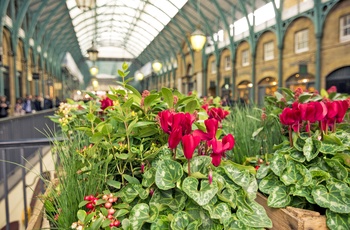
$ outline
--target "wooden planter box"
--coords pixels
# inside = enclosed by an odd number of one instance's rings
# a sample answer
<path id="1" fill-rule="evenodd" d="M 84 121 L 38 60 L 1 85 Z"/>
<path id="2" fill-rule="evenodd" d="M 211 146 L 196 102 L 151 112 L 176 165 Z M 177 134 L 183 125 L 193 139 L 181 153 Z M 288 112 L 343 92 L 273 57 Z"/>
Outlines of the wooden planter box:
<path id="1" fill-rule="evenodd" d="M 280 208 L 272 208 L 267 206 L 267 198 L 259 192 L 257 195 L 256 201 L 265 208 L 267 214 L 272 221 L 273 225 L 272 230 L 328 230 L 326 223 L 326 216 L 322 215 L 318 212 L 302 209 L 292 207 Z"/>

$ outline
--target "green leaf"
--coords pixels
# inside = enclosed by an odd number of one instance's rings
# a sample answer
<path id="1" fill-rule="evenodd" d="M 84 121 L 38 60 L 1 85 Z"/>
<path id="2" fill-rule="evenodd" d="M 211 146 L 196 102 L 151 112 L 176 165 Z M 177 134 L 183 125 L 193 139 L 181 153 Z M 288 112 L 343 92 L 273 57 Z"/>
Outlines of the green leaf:
<path id="1" fill-rule="evenodd" d="M 254 201 L 250 201 L 248 204 L 250 208 L 251 209 L 246 209 L 243 207 L 239 207 L 236 213 L 237 216 L 239 220 L 247 226 L 248 226 L 256 228 L 272 228 L 272 222 L 268 216 L 267 215 L 265 210 L 263 206 Z"/>
<path id="2" fill-rule="evenodd" d="M 142 186 L 146 187 L 150 187 L 155 181 L 155 177 L 156 169 L 153 167 L 150 168 L 150 169 L 145 172 L 142 176 L 143 176 L 142 185 Z"/>
<path id="3" fill-rule="evenodd" d="M 267 174 L 271 171 L 270 169 L 270 165 L 262 164 L 257 171 L 256 176 L 257 179 L 262 179 L 267 176 Z"/>
<path id="4" fill-rule="evenodd" d="M 326 210 L 326 214 L 327 220 L 326 218 L 327 227 L 331 230 L 349 230 L 350 216 L 349 214 L 342 214 L 333 212 L 328 209 Z"/>
<path id="5" fill-rule="evenodd" d="M 86 200 L 82 201 L 81 201 L 78 206 L 80 208 L 84 206 L 89 203 L 91 202 L 89 201 L 84 201 Z"/>
<path id="6" fill-rule="evenodd" d="M 126 85 L 125 88 L 126 88 L 134 93 L 134 95 L 135 95 L 139 98 L 141 99 L 141 95 L 138 90 L 133 87 L 130 85 Z"/>
<path id="7" fill-rule="evenodd" d="M 157 102 L 156 99 L 157 99 L 161 96 L 158 94 L 150 94 L 149 96 L 145 97 L 144 102 L 144 107 L 146 111 L 153 103 Z"/>
<path id="8" fill-rule="evenodd" d="M 270 161 L 270 168 L 277 176 L 281 176 L 282 172 L 283 172 L 287 165 L 287 163 L 284 154 L 278 153 L 275 153 Z"/>
<path id="9" fill-rule="evenodd" d="M 209 211 L 210 217 L 213 219 L 219 219 L 221 224 L 222 223 L 223 223 L 229 219 L 231 215 L 231 210 L 229 206 L 225 203 L 220 202 L 220 203 L 215 206 L 211 205 L 206 205 L 204 208 Z"/>
<path id="10" fill-rule="evenodd" d="M 109 186 L 119 189 L 121 188 L 121 182 L 112 180 L 108 180 L 107 183 Z"/>
<path id="11" fill-rule="evenodd" d="M 259 128 L 255 131 L 253 132 L 252 137 L 253 138 L 255 138 L 264 128 L 265 127 L 261 127 Z"/>
<path id="12" fill-rule="evenodd" d="M 284 185 L 275 174 L 271 173 L 264 178 L 260 181 L 259 186 L 259 190 L 264 193 L 269 194 L 277 187 L 279 187 L 284 186 Z"/>
<path id="13" fill-rule="evenodd" d="M 99 132 L 95 132 L 91 138 L 90 137 L 90 142 L 93 143 L 97 144 L 98 143 L 104 138 L 103 134 Z"/>
<path id="14" fill-rule="evenodd" d="M 286 186 L 282 186 L 280 187 L 275 187 L 268 196 L 267 203 L 269 207 L 280 208 L 286 207 L 291 202 L 291 198 L 290 197 L 287 193 L 287 189 Z"/>
<path id="15" fill-rule="evenodd" d="M 312 195 L 316 203 L 320 206 L 325 208 L 329 208 L 331 211 L 339 213 L 350 213 L 350 190 L 349 186 L 345 183 L 341 182 L 333 182 L 329 181 L 326 187 L 323 185 L 319 185 L 315 187 L 312 191 Z"/>
<path id="16" fill-rule="evenodd" d="M 127 174 L 123 174 L 124 179 L 125 179 L 131 184 L 140 184 L 139 180 L 138 179 Z"/>
<path id="17" fill-rule="evenodd" d="M 183 175 L 183 172 L 181 164 L 175 161 L 169 159 L 165 159 L 160 161 L 159 161 L 156 172 L 155 178 L 155 182 L 158 187 L 159 188 L 163 190 L 167 190 L 175 187 L 175 183 L 180 180 Z"/>
<path id="18" fill-rule="evenodd" d="M 182 190 L 191 198 L 195 201 L 201 206 L 208 204 L 213 197 L 215 196 L 218 191 L 218 187 L 216 181 L 215 181 L 211 184 L 210 185 L 208 180 L 201 180 L 201 184 L 199 192 L 198 190 L 197 190 L 199 182 L 196 178 L 190 177 L 188 177 L 184 179 L 182 186 Z"/>
<path id="19" fill-rule="evenodd" d="M 116 211 L 114 215 L 116 218 L 124 216 L 130 212 L 126 209 L 120 209 Z"/>
<path id="20" fill-rule="evenodd" d="M 312 190 L 313 189 L 309 186 L 295 185 L 289 187 L 290 189 L 289 195 L 290 194 L 294 196 L 298 196 L 306 198 L 309 203 L 315 204 L 315 202 L 311 194 Z"/>
<path id="21" fill-rule="evenodd" d="M 196 100 L 192 100 L 186 104 L 185 108 L 185 112 L 191 113 L 191 114 L 196 110 L 198 106 L 198 102 Z"/>
<path id="22" fill-rule="evenodd" d="M 140 198 L 144 200 L 145 199 L 149 197 L 149 189 L 144 189 L 141 184 L 133 184 L 133 186 L 134 190 L 138 192 Z"/>
<path id="23" fill-rule="evenodd" d="M 93 122 L 95 120 L 96 116 L 94 114 L 90 113 L 86 115 L 87 120 L 91 122 Z"/>
<path id="24" fill-rule="evenodd" d="M 336 178 L 343 181 L 344 180 L 348 177 L 348 172 L 346 168 L 337 160 L 333 159 L 327 159 L 327 158 L 323 160 L 327 163 L 326 164 L 330 167 L 329 173 L 335 177 Z"/>
<path id="25" fill-rule="evenodd" d="M 87 214 L 84 210 L 78 210 L 77 215 L 78 220 L 83 223 L 84 223 L 85 219 L 85 218 Z"/>
<path id="26" fill-rule="evenodd" d="M 300 95 L 298 100 L 299 102 L 300 103 L 304 103 L 308 102 L 313 95 L 314 94 L 308 93 L 304 93 Z"/>
<path id="27" fill-rule="evenodd" d="M 318 151 L 313 148 L 313 144 L 312 137 L 308 137 L 305 141 L 305 143 L 303 147 L 303 152 L 305 156 L 307 161 L 311 161 L 313 159 L 318 156 L 319 151 Z"/>
<path id="28" fill-rule="evenodd" d="M 287 162 L 287 166 L 285 170 L 283 172 L 280 178 L 280 179 L 285 185 L 298 184 L 306 186 L 312 184 L 312 178 L 311 174 L 307 168 L 303 165 L 299 163 L 297 163 L 292 160 Z"/>
<path id="29" fill-rule="evenodd" d="M 305 162 L 306 158 L 303 152 L 298 151 L 297 149 L 293 149 L 293 151 L 292 149 L 289 155 L 293 160 L 301 163 Z"/>
<path id="30" fill-rule="evenodd" d="M 173 188 L 175 189 L 163 190 L 157 190 L 153 195 L 152 199 L 155 200 L 161 204 L 162 204 L 169 207 L 172 210 L 177 212 L 183 210 L 186 204 L 187 197 L 185 193 L 179 189 L 177 188 Z"/>
<path id="31" fill-rule="evenodd" d="M 172 230 L 182 230 L 186 229 L 186 228 L 190 222 L 189 219 L 189 217 L 187 213 L 183 211 L 182 211 L 175 213 L 173 220 L 172 220 L 170 225 Z"/>
<path id="32" fill-rule="evenodd" d="M 235 190 L 229 187 L 226 188 L 222 190 L 223 191 L 217 193 L 218 197 L 220 200 L 225 202 L 230 205 L 233 209 L 235 209 L 237 205 L 236 201 L 237 197 L 237 194 Z"/>
<path id="33" fill-rule="evenodd" d="M 197 172 L 199 173 L 197 178 L 207 178 L 208 170 L 208 166 L 211 165 L 211 161 L 212 161 L 210 156 L 195 156 L 190 160 L 190 164 L 191 176 L 196 177 L 195 175 Z M 183 170 L 188 174 L 188 165 L 186 161 L 183 166 Z M 200 177 L 203 176 L 205 177 Z"/>
<path id="34" fill-rule="evenodd" d="M 173 95 L 171 90 L 167 88 L 165 88 L 165 87 L 161 89 L 162 93 L 163 99 L 168 105 L 169 108 L 173 108 Z"/>
<path id="35" fill-rule="evenodd" d="M 99 218 L 92 222 L 91 229 L 100 229 L 100 227 L 102 224 L 104 218 L 101 216 Z"/>
<path id="36" fill-rule="evenodd" d="M 135 205 L 130 212 L 129 220 L 130 220 L 132 227 L 133 230 L 141 229 L 142 225 L 147 221 L 149 220 L 149 207 L 148 205 L 144 203 L 140 203 Z"/>
<path id="37" fill-rule="evenodd" d="M 130 203 L 140 194 L 134 189 L 133 184 L 127 184 L 126 186 L 121 189 L 118 193 L 118 194 L 123 201 L 127 203 Z"/>
<path id="38" fill-rule="evenodd" d="M 131 156 L 128 154 L 115 154 L 115 156 L 119 159 L 125 160 L 129 158 Z"/>

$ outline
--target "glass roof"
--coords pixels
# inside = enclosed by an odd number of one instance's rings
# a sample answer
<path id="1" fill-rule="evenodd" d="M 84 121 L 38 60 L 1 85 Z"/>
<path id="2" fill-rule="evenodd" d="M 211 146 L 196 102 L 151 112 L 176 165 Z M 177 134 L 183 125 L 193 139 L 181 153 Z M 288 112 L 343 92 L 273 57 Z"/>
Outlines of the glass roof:
<path id="1" fill-rule="evenodd" d="M 95 9 L 84 11 L 78 8 L 75 0 L 66 0 L 67 4 L 80 47 L 84 55 L 87 56 L 86 50 L 91 47 L 93 39 L 99 51 L 99 57 L 110 57 L 114 56 L 120 58 L 137 58 L 142 52 L 164 28 L 170 21 L 187 2 L 189 0 L 170 0 L 166 1 L 152 0 L 97 0 Z"/>

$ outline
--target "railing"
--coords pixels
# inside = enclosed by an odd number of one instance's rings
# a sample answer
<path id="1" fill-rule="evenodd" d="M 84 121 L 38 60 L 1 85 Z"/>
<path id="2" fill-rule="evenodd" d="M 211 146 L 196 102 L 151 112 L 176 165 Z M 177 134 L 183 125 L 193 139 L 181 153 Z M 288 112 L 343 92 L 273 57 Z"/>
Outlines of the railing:
<path id="1" fill-rule="evenodd" d="M 42 193 L 44 190 L 43 180 L 50 179 L 50 171 L 54 171 L 54 162 L 50 154 L 52 139 L 46 137 L 57 132 L 55 124 L 47 116 L 53 115 L 55 110 L 53 109 L 32 114 L 9 118 L 0 119 L 0 214 L 0 229 L 3 230 L 25 229 L 28 225 L 29 215 L 35 203 L 38 194 Z M 45 161 L 51 161 L 51 166 L 45 165 Z"/>

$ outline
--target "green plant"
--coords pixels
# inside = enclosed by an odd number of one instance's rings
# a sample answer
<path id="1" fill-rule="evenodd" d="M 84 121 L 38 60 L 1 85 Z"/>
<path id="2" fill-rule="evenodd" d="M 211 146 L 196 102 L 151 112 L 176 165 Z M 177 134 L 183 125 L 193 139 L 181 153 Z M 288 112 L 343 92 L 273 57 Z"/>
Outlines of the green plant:
<path id="1" fill-rule="evenodd" d="M 268 206 L 278 208 L 289 206 L 316 210 L 327 216 L 327 226 L 331 229 L 348 229 L 350 221 L 350 180 L 348 175 L 350 170 L 350 136 L 349 129 L 342 129 L 341 123 L 349 106 L 344 96 L 333 92 L 322 91 L 322 95 L 305 92 L 294 93 L 285 89 L 286 95 L 294 102 L 290 103 L 283 96 L 278 99 L 284 107 L 280 115 L 280 119 L 286 129 L 286 135 L 289 139 L 274 147 L 275 151 L 267 164 L 261 164 L 257 172 L 257 177 L 260 181 L 259 190 L 268 195 Z"/>
<path id="2" fill-rule="evenodd" d="M 256 164 L 259 158 L 265 159 L 265 154 L 272 153 L 272 147 L 282 141 L 283 137 L 281 134 L 281 127 L 280 123 L 276 122 L 278 119 L 278 113 L 272 106 L 266 105 L 265 109 L 254 106 L 238 106 L 233 108 L 231 113 L 223 123 L 223 130 L 228 133 L 233 133 L 236 139 L 235 147 L 234 150 L 228 153 L 234 162 L 241 164 Z"/>
<path id="3" fill-rule="evenodd" d="M 216 104 L 202 104 L 195 94 L 187 95 L 165 88 L 158 92 L 145 92 L 141 95 L 134 88 L 127 84 L 127 66 L 123 64 L 123 69 L 118 72 L 122 77 L 124 90 L 111 89 L 112 93 L 102 100 L 91 94 L 94 99 L 87 103 L 68 101 L 70 110 L 62 106 L 56 115 L 50 118 L 60 124 L 69 141 L 63 142 L 57 154 L 65 156 L 67 165 L 62 165 L 61 181 L 69 181 L 60 185 L 61 193 L 56 196 L 56 208 L 60 213 L 55 222 L 58 228 L 93 229 L 214 229 L 262 229 L 273 226 L 262 206 L 255 202 L 257 187 L 254 167 L 239 165 L 225 158 L 225 152 L 234 147 L 234 138 L 231 134 L 223 132 L 219 126 L 228 113 Z M 78 188 L 89 188 L 68 199 L 72 199 L 70 207 L 60 206 L 71 194 L 75 193 L 74 180 Z M 62 209 L 70 209 L 69 213 L 73 212 L 78 214 L 67 217 L 61 214 L 68 211 Z M 68 160 L 74 154 L 74 163 Z"/>

